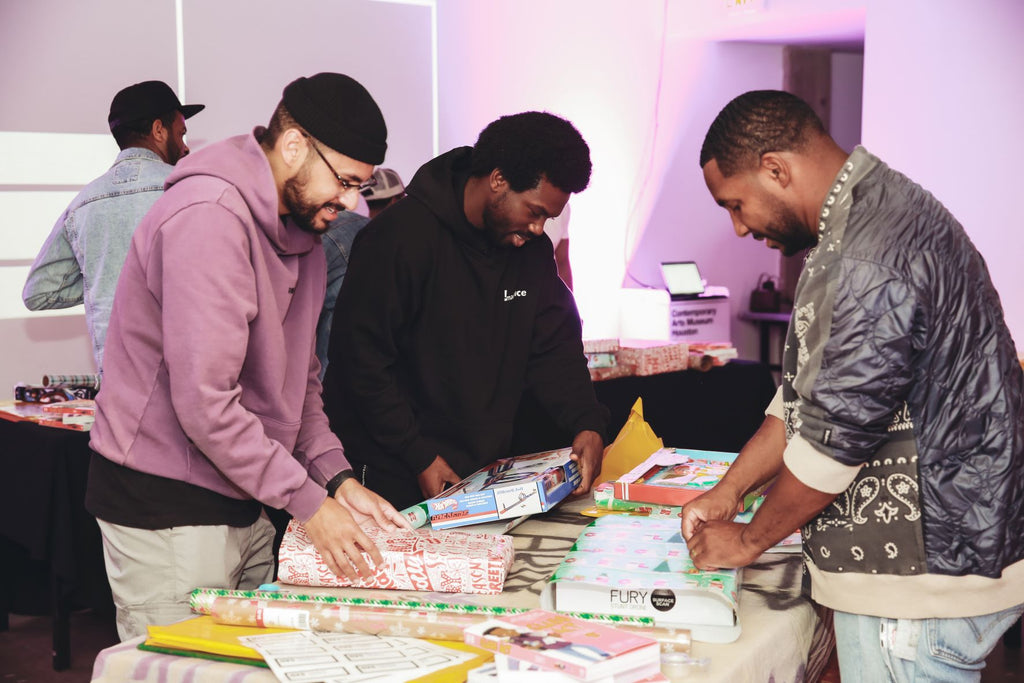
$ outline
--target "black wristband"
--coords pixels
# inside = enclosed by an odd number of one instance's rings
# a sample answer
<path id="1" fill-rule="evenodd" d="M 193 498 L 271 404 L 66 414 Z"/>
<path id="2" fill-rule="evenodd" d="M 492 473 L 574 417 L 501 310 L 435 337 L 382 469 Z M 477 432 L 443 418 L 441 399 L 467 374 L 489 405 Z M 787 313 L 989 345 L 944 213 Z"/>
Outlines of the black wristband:
<path id="1" fill-rule="evenodd" d="M 351 469 L 349 470 L 343 470 L 333 477 L 325 486 L 328 496 L 332 498 L 334 497 L 337 490 L 345 481 L 357 477 Z"/>

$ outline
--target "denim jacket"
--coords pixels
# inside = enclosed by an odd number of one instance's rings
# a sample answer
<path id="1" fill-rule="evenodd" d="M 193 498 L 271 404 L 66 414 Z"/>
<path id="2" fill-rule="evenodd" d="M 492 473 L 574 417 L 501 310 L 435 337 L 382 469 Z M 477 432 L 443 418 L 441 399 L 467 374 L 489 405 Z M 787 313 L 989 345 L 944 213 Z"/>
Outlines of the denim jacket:
<path id="1" fill-rule="evenodd" d="M 347 270 L 353 242 L 358 232 L 365 226 L 369 219 L 355 212 L 344 211 L 331 223 L 328 229 L 321 237 L 327 264 L 327 280 L 324 304 L 317 324 L 316 354 L 321 364 L 320 379 L 323 380 L 327 365 L 328 347 L 335 303 Z"/>
<path id="2" fill-rule="evenodd" d="M 79 193 L 56 223 L 31 268 L 22 294 L 25 305 L 31 310 L 67 308 L 83 303 L 98 373 L 102 371 L 102 355 L 115 290 L 134 230 L 152 205 L 162 195 L 165 179 L 173 168 L 152 151 L 141 148 L 128 148 L 120 152 L 112 168 L 89 184 Z"/>

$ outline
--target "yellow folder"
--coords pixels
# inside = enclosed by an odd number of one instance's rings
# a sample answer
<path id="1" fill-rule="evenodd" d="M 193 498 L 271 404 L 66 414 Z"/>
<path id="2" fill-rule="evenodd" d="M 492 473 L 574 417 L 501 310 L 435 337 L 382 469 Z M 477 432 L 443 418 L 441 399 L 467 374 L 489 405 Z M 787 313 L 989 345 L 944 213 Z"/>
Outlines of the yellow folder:
<path id="1" fill-rule="evenodd" d="M 257 651 L 242 644 L 237 640 L 241 636 L 259 635 L 292 631 L 293 629 L 225 625 L 214 622 L 212 617 L 203 615 L 164 626 L 148 626 L 148 637 L 145 643 L 150 646 L 176 649 L 263 661 L 262 657 Z"/>
<path id="2" fill-rule="evenodd" d="M 263 663 L 263 658 L 257 651 L 242 644 L 237 639 L 242 636 L 259 635 L 292 631 L 295 629 L 253 627 L 218 624 L 209 616 L 203 615 L 165 626 L 148 626 L 148 637 L 144 645 L 165 652 L 174 650 L 218 657 L 226 657 Z M 453 683 L 465 681 L 468 670 L 479 667 L 493 659 L 493 654 L 466 644 L 450 641 L 427 640 L 433 644 L 477 655 L 464 663 L 455 665 L 414 680 L 409 683 Z"/>

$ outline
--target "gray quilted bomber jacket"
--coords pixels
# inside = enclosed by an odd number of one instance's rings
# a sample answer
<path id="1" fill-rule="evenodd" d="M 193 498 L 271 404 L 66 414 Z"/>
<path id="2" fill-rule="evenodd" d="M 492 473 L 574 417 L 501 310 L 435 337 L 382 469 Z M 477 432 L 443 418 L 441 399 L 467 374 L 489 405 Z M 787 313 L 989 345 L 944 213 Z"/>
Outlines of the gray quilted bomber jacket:
<path id="1" fill-rule="evenodd" d="M 843 464 L 862 466 L 850 487 L 804 529 L 805 551 L 821 575 L 849 573 L 905 577 L 931 575 L 999 577 L 1003 569 L 1024 558 L 1024 377 L 985 263 L 958 222 L 932 195 L 858 146 L 841 171 L 823 207 L 818 245 L 808 257 L 797 290 L 784 359 L 782 396 L 788 436 L 798 433 L 818 451 Z"/>

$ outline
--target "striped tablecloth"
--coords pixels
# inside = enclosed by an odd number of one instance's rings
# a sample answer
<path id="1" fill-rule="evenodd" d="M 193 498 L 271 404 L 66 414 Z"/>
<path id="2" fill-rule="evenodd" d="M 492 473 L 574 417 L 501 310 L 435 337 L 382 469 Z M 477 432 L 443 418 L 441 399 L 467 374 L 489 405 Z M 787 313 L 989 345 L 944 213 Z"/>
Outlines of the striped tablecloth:
<path id="1" fill-rule="evenodd" d="M 827 617 L 822 623 L 809 599 L 802 595 L 802 559 L 797 555 L 767 554 L 745 570 L 738 613 L 743 633 L 736 642 L 724 645 L 694 642 L 691 654 L 711 660 L 708 670 L 691 675 L 687 681 L 769 681 L 816 681 L 833 642 Z M 510 532 L 515 540 L 516 559 L 501 595 L 475 595 L 353 589 L 320 589 L 294 586 L 295 592 L 425 602 L 437 602 L 531 608 L 538 606 L 541 589 L 590 518 L 580 516 L 577 511 L 590 504 L 589 500 L 568 501 L 551 512 L 532 518 Z M 140 681 L 151 683 L 199 683 L 226 681 L 252 683 L 271 683 L 276 680 L 269 670 L 240 665 L 138 651 L 139 638 L 101 651 L 94 662 L 93 683 Z"/>

